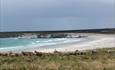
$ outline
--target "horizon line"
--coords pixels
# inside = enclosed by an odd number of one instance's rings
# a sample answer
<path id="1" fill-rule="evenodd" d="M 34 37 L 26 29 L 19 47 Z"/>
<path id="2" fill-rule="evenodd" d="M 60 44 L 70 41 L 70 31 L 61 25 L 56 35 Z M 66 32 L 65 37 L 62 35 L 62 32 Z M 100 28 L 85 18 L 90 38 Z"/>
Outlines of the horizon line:
<path id="1" fill-rule="evenodd" d="M 78 29 L 66 30 L 47 30 L 35 31 L 37 30 L 33 31 L 0 31 L 0 33 L 9 32 L 62 32 L 75 31 L 81 31 L 94 30 L 103 30 L 108 29 L 106 30 L 110 29 L 108 30 L 114 29 L 115 29 L 115 28 L 91 28 L 87 29 Z"/>

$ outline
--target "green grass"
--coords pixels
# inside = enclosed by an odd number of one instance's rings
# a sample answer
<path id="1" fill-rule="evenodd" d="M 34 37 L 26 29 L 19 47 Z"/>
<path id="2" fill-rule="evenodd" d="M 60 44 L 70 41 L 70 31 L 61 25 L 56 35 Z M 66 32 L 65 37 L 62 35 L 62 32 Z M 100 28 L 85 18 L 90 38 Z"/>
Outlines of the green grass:
<path id="1" fill-rule="evenodd" d="M 57 55 L 41 56 L 42 57 L 38 56 L 34 56 L 36 55 L 30 56 L 16 56 L 18 57 L 14 56 L 13 57 L 9 56 L 0 56 L 0 70 L 115 70 L 115 52 L 113 53 L 108 53 L 104 51 L 111 50 L 115 50 L 115 48 L 110 48 L 108 49 L 100 49 L 96 50 L 99 52 L 95 53 L 92 54 L 91 51 L 87 51 L 86 54 L 82 55 L 74 55 L 67 53 L 70 55 L 64 54 L 66 55 Z"/>

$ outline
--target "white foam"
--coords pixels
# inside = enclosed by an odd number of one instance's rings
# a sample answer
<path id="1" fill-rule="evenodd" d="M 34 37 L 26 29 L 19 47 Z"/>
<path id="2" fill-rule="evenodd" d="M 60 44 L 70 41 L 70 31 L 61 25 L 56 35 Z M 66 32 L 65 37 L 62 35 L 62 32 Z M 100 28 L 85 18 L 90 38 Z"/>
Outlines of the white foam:
<path id="1" fill-rule="evenodd" d="M 33 42 L 30 44 L 26 45 L 16 46 L 8 47 L 0 48 L 0 51 L 5 50 L 10 50 L 21 49 L 25 49 L 28 48 L 26 49 L 31 48 L 39 47 L 46 46 L 55 45 L 59 44 L 63 44 L 67 43 L 76 42 L 83 40 L 84 39 L 76 39 L 64 38 L 58 39 L 60 38 L 56 39 L 51 39 L 47 41 L 42 41 L 42 44 L 41 41 L 37 41 Z"/>

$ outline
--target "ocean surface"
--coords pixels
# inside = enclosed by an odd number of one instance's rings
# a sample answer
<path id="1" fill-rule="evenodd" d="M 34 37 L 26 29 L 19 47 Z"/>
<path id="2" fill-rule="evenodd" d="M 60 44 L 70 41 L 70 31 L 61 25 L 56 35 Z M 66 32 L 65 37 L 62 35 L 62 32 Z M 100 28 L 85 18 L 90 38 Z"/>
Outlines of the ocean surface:
<path id="1" fill-rule="evenodd" d="M 85 40 L 85 38 L 41 38 L 35 39 L 21 38 L 22 39 L 18 38 L 0 38 L 0 51 L 4 50 L 8 50 L 13 49 L 11 50 L 16 49 L 22 49 L 31 48 L 40 47 L 53 45 L 66 44 L 70 43 L 79 42 Z"/>

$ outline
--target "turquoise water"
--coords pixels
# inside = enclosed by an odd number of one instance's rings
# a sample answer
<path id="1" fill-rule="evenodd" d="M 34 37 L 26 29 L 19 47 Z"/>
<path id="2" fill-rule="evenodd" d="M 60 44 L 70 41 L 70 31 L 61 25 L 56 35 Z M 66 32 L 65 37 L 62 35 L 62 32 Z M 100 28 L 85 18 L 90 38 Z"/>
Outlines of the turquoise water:
<path id="1" fill-rule="evenodd" d="M 53 45 L 63 44 L 75 42 L 79 42 L 85 39 L 79 38 L 47 38 L 33 39 L 29 39 L 23 38 L 25 39 L 11 38 L 0 38 L 0 50 L 9 49 L 21 49 L 25 48 L 23 49 L 30 48 L 39 47 Z"/>

